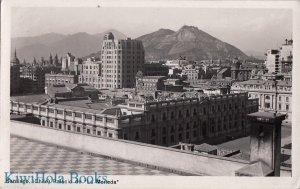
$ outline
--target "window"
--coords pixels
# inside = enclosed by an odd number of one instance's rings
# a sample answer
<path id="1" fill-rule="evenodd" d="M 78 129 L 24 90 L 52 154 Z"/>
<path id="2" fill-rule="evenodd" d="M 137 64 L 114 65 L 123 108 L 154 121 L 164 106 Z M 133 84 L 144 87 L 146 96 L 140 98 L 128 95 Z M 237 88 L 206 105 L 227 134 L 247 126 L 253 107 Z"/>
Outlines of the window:
<path id="1" fill-rule="evenodd" d="M 166 113 L 164 111 L 163 116 L 163 120 L 166 120 Z"/>
<path id="2" fill-rule="evenodd" d="M 164 126 L 163 129 L 162 134 L 166 134 L 166 128 Z"/>
<path id="3" fill-rule="evenodd" d="M 101 131 L 97 131 L 97 135 L 101 136 L 99 135 L 101 135 Z"/>
<path id="4" fill-rule="evenodd" d="M 85 114 L 85 119 L 92 119 L 92 115 L 88 114 Z"/>
<path id="5" fill-rule="evenodd" d="M 125 133 L 123 138 L 126 140 L 128 140 L 127 134 Z"/>
<path id="6" fill-rule="evenodd" d="M 186 110 L 186 117 L 189 117 L 189 110 Z"/>
<path id="7" fill-rule="evenodd" d="M 69 124 L 67 127 L 68 130 L 71 130 L 71 126 Z"/>
<path id="8" fill-rule="evenodd" d="M 193 114 L 195 117 L 197 114 L 197 112 L 195 108 L 194 107 Z"/>
<path id="9" fill-rule="evenodd" d="M 135 137 L 136 141 L 137 140 L 141 137 L 139 137 L 139 132 L 136 132 Z"/>
<path id="10" fill-rule="evenodd" d="M 163 139 L 163 144 L 166 144 L 166 137 L 163 137 L 162 141 Z"/>
<path id="11" fill-rule="evenodd" d="M 42 126 L 45 126 L 45 120 L 42 120 Z"/>
<path id="12" fill-rule="evenodd" d="M 96 116 L 96 121 L 102 121 L 104 119 L 101 117 Z"/>
<path id="13" fill-rule="evenodd" d="M 155 122 L 155 117 L 152 113 L 151 122 Z"/>
<path id="14" fill-rule="evenodd" d="M 182 141 L 182 134 L 180 133 L 178 137 L 179 141 Z"/>
<path id="15" fill-rule="evenodd" d="M 61 110 L 57 110 L 57 114 L 63 114 L 63 111 Z"/>
<path id="16" fill-rule="evenodd" d="M 90 134 L 90 129 L 87 129 L 87 133 Z"/>
<path id="17" fill-rule="evenodd" d="M 72 116 L 72 112 L 68 111 L 66 111 L 66 116 Z"/>
<path id="18" fill-rule="evenodd" d="M 109 133 L 109 136 L 111 139 L 113 135 L 111 134 L 113 133 Z"/>
<path id="19" fill-rule="evenodd" d="M 172 124 L 171 129 L 171 133 L 175 132 L 174 131 L 174 126 Z"/>
<path id="20" fill-rule="evenodd" d="M 265 96 L 266 101 L 267 100 L 270 100 L 270 96 L 266 95 L 268 96 Z"/>
<path id="21" fill-rule="evenodd" d="M 174 143 L 174 135 L 171 135 L 171 142 Z"/>
<path id="22" fill-rule="evenodd" d="M 281 103 L 278 104 L 278 109 L 281 110 L 282 106 L 281 108 Z"/>
<path id="23" fill-rule="evenodd" d="M 174 117 L 174 112 L 172 110 L 171 115 L 172 120 Z"/>
<path id="24" fill-rule="evenodd" d="M 151 132 L 151 137 L 154 137 L 155 135 L 155 130 L 153 128 Z"/>
<path id="25" fill-rule="evenodd" d="M 62 129 L 62 124 L 61 123 L 57 124 L 59 125 L 59 129 Z"/>
<path id="26" fill-rule="evenodd" d="M 80 127 L 77 127 L 77 132 L 80 132 Z"/>
<path id="27" fill-rule="evenodd" d="M 289 104 L 287 104 L 286 107 L 286 111 L 289 111 Z"/>
<path id="28" fill-rule="evenodd" d="M 179 114 L 178 117 L 181 118 L 182 117 L 181 110 L 179 110 Z"/>
<path id="29" fill-rule="evenodd" d="M 189 132 L 186 132 L 186 139 L 189 139 Z"/>
<path id="30" fill-rule="evenodd" d="M 197 137 L 197 131 L 195 129 L 193 132 L 193 137 Z"/>
<path id="31" fill-rule="evenodd" d="M 281 95 L 280 97 L 279 95 L 279 101 L 283 100 L 282 99 Z"/>
<path id="32" fill-rule="evenodd" d="M 286 97 L 286 102 L 289 102 L 289 97 Z"/>
<path id="33" fill-rule="evenodd" d="M 270 108 L 270 103 L 265 103 L 265 108 Z"/>
<path id="34" fill-rule="evenodd" d="M 186 124 L 186 129 L 189 129 L 189 123 Z"/>
<path id="35" fill-rule="evenodd" d="M 181 124 L 179 124 L 178 129 L 180 131 L 182 131 L 183 130 Z"/>
<path id="36" fill-rule="evenodd" d="M 53 122 L 50 122 L 50 127 L 53 127 Z"/>

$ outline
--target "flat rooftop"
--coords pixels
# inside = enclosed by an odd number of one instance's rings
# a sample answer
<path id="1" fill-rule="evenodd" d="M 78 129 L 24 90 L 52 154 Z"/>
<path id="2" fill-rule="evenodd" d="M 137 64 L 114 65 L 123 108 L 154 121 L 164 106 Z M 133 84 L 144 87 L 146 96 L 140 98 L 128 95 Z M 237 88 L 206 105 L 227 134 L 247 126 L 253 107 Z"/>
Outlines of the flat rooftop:
<path id="1" fill-rule="evenodd" d="M 66 174 L 70 171 L 76 171 L 80 174 L 94 174 L 95 171 L 100 175 L 148 175 L 165 176 L 170 175 L 176 176 L 177 174 L 149 167 L 145 167 L 137 164 L 120 160 L 115 160 L 111 158 L 102 156 L 94 156 L 74 150 L 36 141 L 26 139 L 14 136 L 11 136 L 10 153 L 11 158 L 10 163 L 11 171 L 21 173 L 43 172 L 50 173 L 56 172 L 62 174 Z"/>
<path id="2" fill-rule="evenodd" d="M 13 101 L 17 101 L 27 103 L 39 104 L 44 102 L 51 97 L 47 96 L 49 95 L 43 94 L 32 94 L 28 95 L 24 95 L 16 96 L 12 96 L 9 98 Z"/>

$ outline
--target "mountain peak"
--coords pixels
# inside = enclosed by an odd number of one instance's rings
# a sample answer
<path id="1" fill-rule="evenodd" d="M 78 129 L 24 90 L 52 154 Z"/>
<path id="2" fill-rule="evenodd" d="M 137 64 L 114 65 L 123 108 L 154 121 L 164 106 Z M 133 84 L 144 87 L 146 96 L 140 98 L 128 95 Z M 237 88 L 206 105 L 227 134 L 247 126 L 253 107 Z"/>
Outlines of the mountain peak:
<path id="1" fill-rule="evenodd" d="M 199 29 L 197 27 L 184 25 L 184 26 L 181 27 L 177 32 L 177 37 L 178 41 L 194 41 L 198 38 L 200 30 L 199 32 Z"/>
<path id="2" fill-rule="evenodd" d="M 185 25 L 183 26 L 179 29 L 179 31 L 182 30 L 200 30 L 197 28 L 198 27 Z"/>

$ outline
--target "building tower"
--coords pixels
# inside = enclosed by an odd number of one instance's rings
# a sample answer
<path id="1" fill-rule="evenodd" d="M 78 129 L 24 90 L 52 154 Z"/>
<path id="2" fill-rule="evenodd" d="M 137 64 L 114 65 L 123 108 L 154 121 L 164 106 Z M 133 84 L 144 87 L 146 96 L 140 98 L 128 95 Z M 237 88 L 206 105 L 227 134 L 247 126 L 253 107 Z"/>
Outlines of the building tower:
<path id="1" fill-rule="evenodd" d="M 10 64 L 11 62 L 10 71 L 10 88 L 11 94 L 16 94 L 20 92 L 20 62 L 18 58 L 17 57 L 17 53 L 15 48 L 13 59 L 12 57 Z"/>
<path id="2" fill-rule="evenodd" d="M 49 63 L 50 64 L 52 65 L 53 64 L 53 60 L 52 55 L 50 52 Z"/>
<path id="3" fill-rule="evenodd" d="M 37 64 L 36 59 L 34 56 L 33 65 L 36 65 Z"/>
<path id="4" fill-rule="evenodd" d="M 240 70 L 241 64 L 242 63 L 238 60 L 237 56 L 236 58 L 234 58 L 232 63 L 231 70 L 231 78 L 234 80 L 238 80 L 238 75 Z"/>
<path id="5" fill-rule="evenodd" d="M 57 66 L 58 66 L 59 62 L 57 54 L 56 54 L 54 58 L 54 65 Z"/>
<path id="6" fill-rule="evenodd" d="M 132 40 L 128 37 L 126 40 L 122 39 L 115 39 L 113 34 L 110 32 L 105 35 L 101 51 L 102 69 L 101 78 L 102 88 L 108 88 L 112 89 L 119 88 L 131 88 L 135 86 L 135 76 L 138 71 L 142 71 L 145 62 L 144 55 L 144 48 L 142 42 L 138 40 Z"/>

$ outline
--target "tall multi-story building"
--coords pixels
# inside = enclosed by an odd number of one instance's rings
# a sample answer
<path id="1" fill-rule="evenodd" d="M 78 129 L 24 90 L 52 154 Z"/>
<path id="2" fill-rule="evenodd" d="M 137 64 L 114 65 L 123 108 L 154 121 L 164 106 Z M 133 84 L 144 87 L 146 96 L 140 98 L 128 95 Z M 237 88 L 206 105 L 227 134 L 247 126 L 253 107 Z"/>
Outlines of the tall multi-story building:
<path id="1" fill-rule="evenodd" d="M 91 61 L 93 60 L 89 58 L 88 60 L 83 62 L 82 67 L 82 71 L 78 79 L 79 83 L 86 83 L 93 87 L 97 89 L 100 89 L 101 87 L 101 62 L 99 61 Z"/>
<path id="2" fill-rule="evenodd" d="M 62 71 L 68 71 L 70 66 L 71 66 L 72 62 L 74 62 L 75 58 L 71 53 L 67 53 L 67 54 L 64 58 L 63 56 L 62 63 Z"/>
<path id="3" fill-rule="evenodd" d="M 266 55 L 266 57 L 265 64 L 267 68 L 269 73 L 286 73 L 291 71 L 292 69 L 292 62 L 293 56 L 292 52 L 293 46 L 293 40 L 287 40 L 286 38 L 286 42 L 279 49 L 272 49 L 267 51 L 265 55 Z"/>
<path id="4" fill-rule="evenodd" d="M 11 94 L 16 94 L 20 92 L 20 62 L 17 56 L 16 50 L 15 49 L 14 56 L 11 60 L 10 65 L 10 90 Z"/>
<path id="5" fill-rule="evenodd" d="M 293 40 L 287 40 L 286 38 L 285 44 L 283 44 L 280 48 L 279 52 L 280 56 L 280 73 L 286 73 L 292 71 L 293 55 Z"/>
<path id="6" fill-rule="evenodd" d="M 269 73 L 278 73 L 279 71 L 279 51 L 275 49 L 271 49 L 266 52 L 266 59 L 265 63 L 266 67 L 267 68 Z"/>
<path id="7" fill-rule="evenodd" d="M 138 71 L 143 71 L 144 64 L 145 60 L 144 48 L 142 42 L 138 40 L 134 40 L 127 38 L 126 40 L 122 39 L 115 39 L 113 33 L 107 33 L 104 37 L 103 43 L 101 51 L 101 59 L 102 63 L 101 76 L 102 80 L 101 84 L 101 88 L 108 88 L 112 89 L 117 88 L 131 88 L 135 86 L 135 76 Z"/>

